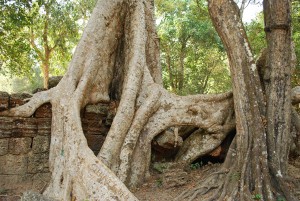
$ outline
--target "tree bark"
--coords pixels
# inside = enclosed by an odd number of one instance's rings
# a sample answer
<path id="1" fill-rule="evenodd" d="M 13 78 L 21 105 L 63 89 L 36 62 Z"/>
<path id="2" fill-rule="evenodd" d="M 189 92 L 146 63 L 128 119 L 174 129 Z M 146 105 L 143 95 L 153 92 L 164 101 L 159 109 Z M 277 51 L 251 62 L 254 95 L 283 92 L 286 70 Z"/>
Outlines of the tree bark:
<path id="1" fill-rule="evenodd" d="M 266 87 L 266 93 L 264 96 L 262 85 L 246 34 L 240 17 L 238 7 L 233 1 L 215 0 L 209 0 L 208 3 L 210 15 L 214 25 L 225 46 L 229 60 L 233 86 L 234 105 L 236 120 L 236 129 L 237 133 L 234 141 L 223 165 L 222 171 L 207 176 L 201 184 L 194 189 L 183 193 L 179 196 L 178 200 L 188 197 L 194 199 L 197 195 L 208 194 L 204 200 L 251 200 L 254 195 L 258 195 L 263 200 L 276 200 L 284 198 L 286 200 L 295 200 L 291 192 L 289 191 L 285 182 L 287 158 L 290 143 L 290 113 L 291 109 L 290 92 L 290 72 L 291 50 L 289 15 L 289 3 L 286 1 L 264 1 L 270 8 L 266 8 L 266 24 L 273 23 L 278 24 L 282 23 L 287 25 L 284 30 L 280 29 L 275 32 L 272 30 L 268 37 L 268 53 L 267 66 L 270 70 L 270 80 Z M 237 179 L 232 180 L 232 175 L 237 175 Z M 281 22 L 276 22 L 276 18 L 280 18 Z M 278 101 L 280 105 L 277 110 L 276 106 Z M 285 51 L 284 55 L 279 53 Z M 266 95 L 267 103 L 265 103 L 265 97 Z M 274 19 L 267 15 L 271 15 Z"/>
<path id="2" fill-rule="evenodd" d="M 217 95 L 196 95 L 183 97 L 171 94 L 162 87 L 161 69 L 159 62 L 159 46 L 155 29 L 152 0 L 109 0 L 100 0 L 97 4 L 78 45 L 66 74 L 55 88 L 34 94 L 27 104 L 1 113 L 1 115 L 30 117 L 38 107 L 47 101 L 52 104 L 52 121 L 50 155 L 49 161 L 52 178 L 44 194 L 56 200 L 137 200 L 127 187 L 133 188 L 142 183 L 149 175 L 149 168 L 151 160 L 151 142 L 153 138 L 171 126 L 191 125 L 204 131 L 205 135 L 192 136 L 190 141 L 197 139 L 199 143 L 210 143 L 211 146 L 191 147 L 185 144 L 177 157 L 177 163 L 189 163 L 199 156 L 210 152 L 219 145 L 236 123 L 237 135 L 234 140 L 221 170 L 208 176 L 207 180 L 199 185 L 194 191 L 182 193 L 182 197 L 196 198 L 200 194 L 210 193 L 205 200 L 227 200 L 231 199 L 248 200 L 255 194 L 260 194 L 264 200 L 272 200 L 283 196 L 288 200 L 293 200 L 284 183 L 284 160 L 287 147 L 281 147 L 279 159 L 269 151 L 274 149 L 265 128 L 266 107 L 258 74 L 248 41 L 240 19 L 238 7 L 232 1 L 214 0 L 209 1 L 210 14 L 217 30 L 227 49 L 232 76 L 233 88 L 233 100 L 231 92 Z M 97 157 L 93 153 L 88 147 L 81 127 L 80 111 L 88 103 L 96 103 L 111 100 L 120 100 L 119 106 L 106 139 Z M 286 71 L 284 82 L 288 88 L 289 71 Z M 272 160 L 280 161 L 280 165 L 270 166 Z M 288 109 L 288 104 L 282 101 L 282 110 Z M 234 101 L 235 119 L 231 108 Z M 288 62 L 289 53 L 286 56 L 282 62 Z M 239 179 L 231 180 L 232 175 L 236 175 Z M 286 134 L 280 133 L 275 137 L 286 136 Z M 282 132 L 289 127 L 288 121 L 285 127 Z M 268 90 L 273 90 L 270 86 Z"/>
<path id="3" fill-rule="evenodd" d="M 291 137 L 290 135 L 291 119 L 291 61 L 292 57 L 291 54 L 292 50 L 291 31 L 291 8 L 290 1 L 277 0 L 273 1 L 265 0 L 264 3 L 265 28 L 267 39 L 267 47 L 268 51 L 267 64 L 270 70 L 270 80 L 266 90 L 267 98 L 267 109 L 266 114 L 268 119 L 267 124 L 267 138 L 269 146 L 268 147 L 270 162 L 273 166 L 274 170 L 273 174 L 279 174 L 286 173 L 286 161 L 288 160 L 288 156 Z"/>
<path id="4" fill-rule="evenodd" d="M 186 45 L 187 39 L 182 39 L 181 44 L 179 59 L 179 64 L 178 81 L 178 90 L 179 94 L 182 94 L 183 93 L 184 79 L 185 74 L 184 71 L 185 71 L 184 64 L 184 60 L 186 56 Z"/>

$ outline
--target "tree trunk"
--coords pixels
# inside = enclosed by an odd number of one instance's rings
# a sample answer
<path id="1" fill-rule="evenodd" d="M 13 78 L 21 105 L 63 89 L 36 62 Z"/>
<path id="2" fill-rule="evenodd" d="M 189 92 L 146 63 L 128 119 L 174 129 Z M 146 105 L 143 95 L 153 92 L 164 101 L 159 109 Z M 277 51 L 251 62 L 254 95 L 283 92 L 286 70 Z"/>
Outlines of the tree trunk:
<path id="1" fill-rule="evenodd" d="M 121 181 L 125 182 L 130 187 L 134 187 L 143 182 L 148 173 L 151 157 L 151 142 L 154 137 L 169 127 L 179 125 L 193 125 L 204 129 L 217 138 L 216 147 L 227 133 L 229 127 L 232 127 L 232 118 L 224 119 L 228 114 L 227 108 L 232 104 L 231 93 L 216 95 L 199 95 L 182 97 L 171 94 L 162 88 L 162 82 L 157 37 L 153 17 L 152 1 L 132 1 L 117 0 L 107 1 L 103 0 L 98 2 L 84 33 L 77 47 L 67 73 L 56 87 L 44 92 L 36 93 L 26 105 L 2 113 L 2 115 L 31 116 L 38 107 L 46 102 L 50 102 L 53 110 L 51 136 L 50 157 L 49 161 L 52 174 L 52 179 L 44 194 L 54 199 L 63 200 L 77 199 L 108 200 L 118 199 L 123 200 L 136 200 Z M 97 158 L 88 147 L 82 130 L 80 118 L 80 110 L 88 103 L 96 103 L 102 101 L 108 101 L 112 99 L 120 99 L 119 107 L 106 139 Z"/>
<path id="2" fill-rule="evenodd" d="M 43 87 L 46 89 L 50 88 L 49 87 L 49 61 L 45 61 L 44 63 L 43 61 L 41 68 L 42 68 L 43 78 Z"/>
<path id="3" fill-rule="evenodd" d="M 292 194 L 287 187 L 287 183 L 285 183 L 287 158 L 291 138 L 290 133 L 290 113 L 291 109 L 290 92 L 290 77 L 291 43 L 289 17 L 289 3 L 286 1 L 265 1 L 266 30 L 269 31 L 268 36 L 268 57 L 267 62 L 270 74 L 270 79 L 269 83 L 266 87 L 266 93 L 264 96 L 257 69 L 245 31 L 240 18 L 238 6 L 232 1 L 216 0 L 209 0 L 209 10 L 213 23 L 225 46 L 228 55 L 232 77 L 236 126 L 237 133 L 234 141 L 223 165 L 223 171 L 218 172 L 208 176 L 201 184 L 194 189 L 183 193 L 178 200 L 188 197 L 194 198 L 198 195 L 204 194 L 208 194 L 204 200 L 250 200 L 256 196 L 263 200 L 277 200 L 281 199 L 290 200 L 295 200 Z M 266 95 L 267 103 L 263 100 Z M 237 179 L 232 179 L 234 175 Z"/>
<path id="4" fill-rule="evenodd" d="M 175 81 L 173 77 L 173 69 L 172 69 L 173 67 L 172 66 L 171 55 L 169 47 L 166 48 L 168 48 L 167 50 L 166 61 L 167 69 L 169 76 L 169 80 L 171 88 L 171 91 L 175 91 L 176 90 L 174 82 L 175 82 Z"/>
<path id="5" fill-rule="evenodd" d="M 30 117 L 38 107 L 47 101 L 52 104 L 52 121 L 50 155 L 49 161 L 52 178 L 44 194 L 56 200 L 137 200 L 127 187 L 133 188 L 142 183 L 149 174 L 152 139 L 171 126 L 191 125 L 202 129 L 206 135 L 191 136 L 177 156 L 177 163 L 189 163 L 200 155 L 208 153 L 218 146 L 234 126 L 234 117 L 232 107 L 234 101 L 237 135 L 231 147 L 223 167 L 220 171 L 209 176 L 196 190 L 183 193 L 181 197 L 195 197 L 199 194 L 211 193 L 210 189 L 215 189 L 214 193 L 208 195 L 207 200 L 220 200 L 229 199 L 250 200 L 253 194 L 260 194 L 264 200 L 273 200 L 282 196 L 292 201 L 290 193 L 286 190 L 284 180 L 284 162 L 287 146 L 280 148 L 278 159 L 269 151 L 277 148 L 272 145 L 265 129 L 266 107 L 256 67 L 235 3 L 222 0 L 209 1 L 210 15 L 227 49 L 231 68 L 233 85 L 233 100 L 231 92 L 217 95 L 196 95 L 183 97 L 171 94 L 162 87 L 161 69 L 159 63 L 159 50 L 153 15 L 153 0 L 123 0 L 100 0 L 96 6 L 75 52 L 66 74 L 55 88 L 34 94 L 28 104 L 0 113 L 3 115 Z M 97 157 L 93 153 L 88 147 L 81 127 L 80 111 L 87 104 L 120 99 L 119 106 L 106 139 Z M 198 146 L 190 147 L 189 143 L 194 140 L 203 145 L 210 142 L 210 146 Z M 280 166 L 269 166 L 273 160 L 280 160 Z M 282 102 L 282 110 L 288 109 L 287 104 Z M 283 83 L 287 86 L 289 70 Z M 281 131 L 289 128 L 289 122 Z M 278 137 L 287 135 L 274 133 Z M 279 138 L 274 144 L 281 142 Z M 232 176 L 239 178 L 231 180 Z M 281 184 L 276 187 L 275 182 Z M 280 92 L 275 90 L 274 95 Z M 288 55 L 285 61 L 289 61 Z"/>
<path id="6" fill-rule="evenodd" d="M 181 44 L 179 59 L 179 64 L 178 81 L 178 90 L 179 94 L 183 94 L 184 83 L 185 71 L 185 65 L 184 60 L 186 56 L 186 44 L 189 37 L 189 36 L 186 37 L 182 36 L 184 37 L 180 40 Z"/>
<path id="7" fill-rule="evenodd" d="M 267 39 L 267 51 L 268 49 L 267 65 L 270 70 L 270 79 L 266 88 L 267 100 L 267 111 L 266 115 L 268 119 L 267 124 L 267 130 L 268 150 L 270 159 L 270 163 L 273 167 L 272 168 L 273 174 L 286 174 L 286 161 L 288 160 L 288 156 L 291 137 L 290 133 L 291 121 L 291 61 L 292 57 L 291 24 L 291 8 L 290 1 L 276 0 L 275 1 L 265 0 L 264 3 L 265 28 Z"/>

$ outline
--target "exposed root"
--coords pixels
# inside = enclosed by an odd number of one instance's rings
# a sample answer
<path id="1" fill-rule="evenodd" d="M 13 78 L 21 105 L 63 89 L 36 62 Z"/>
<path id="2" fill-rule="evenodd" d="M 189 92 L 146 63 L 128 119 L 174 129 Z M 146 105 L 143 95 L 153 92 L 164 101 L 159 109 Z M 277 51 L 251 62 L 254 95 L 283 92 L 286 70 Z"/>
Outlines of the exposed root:
<path id="1" fill-rule="evenodd" d="M 234 121 L 232 107 L 232 94 L 228 93 L 219 95 L 200 95 L 184 97 L 178 96 L 171 94 L 162 88 L 160 88 L 161 97 L 159 100 L 160 107 L 152 114 L 150 118 L 147 116 L 143 117 L 148 119 L 143 129 L 139 134 L 139 140 L 137 141 L 137 145 L 133 145 L 134 149 L 132 162 L 130 165 L 129 177 L 127 182 L 130 187 L 134 187 L 143 182 L 149 175 L 149 170 L 151 158 L 151 142 L 153 138 L 169 127 L 173 126 L 190 125 L 199 127 L 207 131 L 206 136 L 214 136 L 211 141 L 219 141 L 212 146 L 203 148 L 201 154 L 206 154 L 218 146 L 222 142 L 218 140 L 225 138 L 229 131 L 234 128 Z M 140 161 L 138 163 L 134 161 Z"/>
<path id="2" fill-rule="evenodd" d="M 174 142 L 175 142 L 174 147 L 177 147 L 178 141 L 178 136 L 179 138 L 178 133 L 179 128 L 177 127 L 175 127 L 174 130 L 174 139 L 175 137 Z"/>
<path id="3" fill-rule="evenodd" d="M 33 95 L 27 103 L 18 107 L 8 110 L 1 112 L 0 111 L 0 116 L 13 116 L 24 117 L 28 117 L 32 116 L 35 111 L 43 104 L 51 101 L 52 95 L 54 91 L 54 88 L 49 90 L 39 92 Z"/>
<path id="4" fill-rule="evenodd" d="M 130 168 L 130 164 L 132 161 L 132 154 L 134 150 L 140 133 L 144 126 L 147 122 L 153 113 L 159 108 L 160 104 L 159 100 L 161 95 L 160 89 L 159 91 L 155 83 L 153 87 L 149 87 L 150 89 L 150 94 L 146 100 L 143 105 L 141 105 L 137 111 L 133 120 L 133 122 L 129 131 L 124 141 L 120 155 L 120 165 L 118 173 L 118 178 L 119 176 L 120 180 L 124 182 L 127 178 L 129 174 Z"/>
<path id="5" fill-rule="evenodd" d="M 224 176 L 228 173 L 228 170 L 224 170 L 222 171 L 214 172 L 205 177 L 196 184 L 196 187 L 184 191 L 174 200 L 179 201 L 188 199 L 189 200 L 193 200 L 197 198 L 197 196 L 206 195 L 206 198 L 202 199 L 204 200 L 214 200 L 217 194 L 219 194 L 224 184 L 222 178 L 223 180 Z"/>
<path id="6" fill-rule="evenodd" d="M 198 158 L 212 151 L 218 147 L 223 141 L 226 137 L 229 132 L 219 133 L 205 133 L 205 130 L 201 129 L 198 130 L 193 133 L 184 141 L 183 145 L 179 150 L 176 156 L 176 161 L 180 163 L 183 163 L 187 165 L 191 163 Z"/>
<path id="7" fill-rule="evenodd" d="M 132 15 L 132 22 L 129 34 L 131 38 L 127 38 L 132 40 L 129 47 L 132 52 L 129 52 L 131 56 L 128 61 L 128 68 L 127 70 L 123 88 L 122 95 L 118 111 L 115 117 L 105 141 L 101 148 L 100 152 L 98 156 L 103 162 L 115 172 L 119 171 L 118 170 L 119 162 L 119 156 L 123 142 L 130 127 L 130 123 L 124 123 L 127 122 L 132 122 L 134 116 L 136 100 L 141 85 L 144 69 L 146 65 L 145 56 L 145 42 L 146 38 L 145 27 L 144 5 L 143 2 L 136 2 Z"/>
<path id="8" fill-rule="evenodd" d="M 77 200 L 83 200 L 87 199 L 96 200 L 112 200 L 116 199 L 123 200 L 137 200 L 121 181 L 117 178 L 113 172 L 102 163 L 93 153 L 88 147 L 86 139 L 84 136 L 80 122 L 80 110 L 75 99 L 73 99 L 63 111 L 58 110 L 54 110 L 54 123 L 61 123 L 59 127 L 56 127 L 52 140 L 54 141 L 51 146 L 50 167 L 52 170 L 52 177 L 49 185 L 44 194 L 59 200 L 71 200 L 72 197 Z M 55 112 L 61 112 L 64 114 L 58 114 Z"/>

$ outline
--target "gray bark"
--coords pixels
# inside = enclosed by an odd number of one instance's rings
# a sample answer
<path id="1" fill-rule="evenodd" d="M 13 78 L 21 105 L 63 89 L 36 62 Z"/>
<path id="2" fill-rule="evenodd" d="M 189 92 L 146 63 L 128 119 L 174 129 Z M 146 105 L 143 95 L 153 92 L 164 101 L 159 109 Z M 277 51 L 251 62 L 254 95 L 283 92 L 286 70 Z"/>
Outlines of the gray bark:
<path id="1" fill-rule="evenodd" d="M 52 120 L 50 156 L 49 160 L 52 179 L 43 195 L 60 200 L 115 200 L 137 200 L 127 187 L 134 187 L 141 183 L 148 177 L 151 155 L 151 143 L 154 138 L 168 128 L 189 125 L 201 129 L 205 135 L 195 135 L 185 142 L 177 157 L 177 163 L 189 163 L 194 159 L 215 149 L 235 126 L 234 121 L 236 119 L 237 136 L 232 144 L 222 170 L 214 175 L 219 175 L 220 179 L 210 188 L 218 190 L 211 198 L 212 200 L 238 197 L 242 200 L 248 200 L 253 192 L 263 195 L 267 201 L 276 198 L 271 180 L 275 176 L 282 186 L 281 175 L 270 175 L 267 151 L 278 148 L 270 147 L 266 141 L 265 116 L 266 108 L 257 70 L 238 12 L 237 6 L 232 2 L 220 0 L 208 1 L 212 19 L 228 51 L 233 83 L 233 100 L 231 92 L 217 95 L 196 95 L 183 97 L 172 94 L 163 89 L 159 59 L 159 50 L 153 15 L 153 1 L 126 0 L 99 0 L 75 52 L 67 73 L 55 88 L 34 94 L 27 104 L 9 111 L 4 111 L 0 115 L 19 116 L 29 116 L 45 102 L 51 102 L 53 111 Z M 80 110 L 88 104 L 111 100 L 120 100 L 116 114 L 106 139 L 97 158 L 88 147 L 81 127 Z M 281 133 L 274 134 L 278 138 L 287 134 L 285 129 L 289 128 L 289 117 L 283 113 L 279 113 L 287 123 Z M 223 173 L 234 174 L 237 170 L 240 174 L 240 179 L 229 183 L 229 179 Z M 280 98 L 282 110 L 286 110 L 289 106 L 291 96 L 287 96 L 286 103 Z M 286 157 L 287 147 L 280 147 L 279 162 Z M 284 172 L 284 165 L 281 161 L 273 170 Z M 189 145 L 195 138 L 199 144 L 203 143 L 203 147 Z M 213 176 L 202 184 L 206 186 L 215 180 Z M 276 95 L 277 91 L 269 86 L 265 88 Z M 268 112 L 274 113 L 271 102 L 269 101 Z M 287 75 L 283 83 L 288 82 L 289 70 L 281 75 Z M 272 124 L 268 122 L 268 132 L 273 129 Z M 280 192 L 289 198 L 283 187 Z M 289 85 L 285 84 L 286 88 L 280 88 L 281 92 L 288 89 Z M 232 109 L 234 99 L 235 119 Z M 271 72 L 271 80 L 276 74 Z M 274 162 L 279 161 L 274 156 Z M 206 146 L 208 142 L 213 146 Z"/>

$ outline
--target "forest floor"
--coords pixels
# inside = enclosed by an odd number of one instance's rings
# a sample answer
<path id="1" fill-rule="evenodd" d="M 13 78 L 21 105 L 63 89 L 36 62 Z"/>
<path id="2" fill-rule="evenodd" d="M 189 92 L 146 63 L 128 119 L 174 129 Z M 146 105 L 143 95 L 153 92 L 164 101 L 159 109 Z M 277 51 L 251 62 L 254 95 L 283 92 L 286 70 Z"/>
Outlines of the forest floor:
<path id="1" fill-rule="evenodd" d="M 212 168 L 218 168 L 221 164 L 215 163 L 217 164 L 208 164 L 204 166 L 200 167 L 196 164 L 191 166 L 188 170 L 176 169 L 170 169 L 165 171 L 161 171 L 153 170 L 151 176 L 146 183 L 145 183 L 139 188 L 134 192 L 135 196 L 141 201 L 173 201 L 179 195 L 183 192 L 192 188 L 196 186 L 200 182 L 202 177 L 206 175 L 207 171 Z M 290 176 L 295 179 L 295 182 L 298 188 L 292 189 L 299 200 L 300 200 L 300 157 L 290 160 L 288 167 L 288 171 Z"/>
<path id="2" fill-rule="evenodd" d="M 222 165 L 219 163 L 214 163 L 216 164 L 208 163 L 207 165 L 193 164 L 189 167 L 185 169 L 173 168 L 167 168 L 166 163 L 157 163 L 151 170 L 151 176 L 146 182 L 133 192 L 137 198 L 141 201 L 172 201 L 183 192 L 193 188 L 198 184 L 207 173 L 213 169 L 217 169 Z M 300 157 L 289 160 L 288 171 L 290 177 L 294 179 L 294 184 L 290 183 L 291 189 L 294 192 L 298 199 L 300 201 Z M 0 196 L 0 201 L 15 201 L 20 200 L 20 195 L 16 194 L 12 194 L 7 196 Z M 27 199 L 27 201 L 38 201 L 45 200 L 38 197 L 34 199 Z M 37 196 L 37 194 L 33 193 L 33 196 Z M 296 183 L 297 187 L 293 187 Z M 186 201 L 181 199 L 180 201 Z M 202 201 L 198 198 L 197 200 Z"/>

